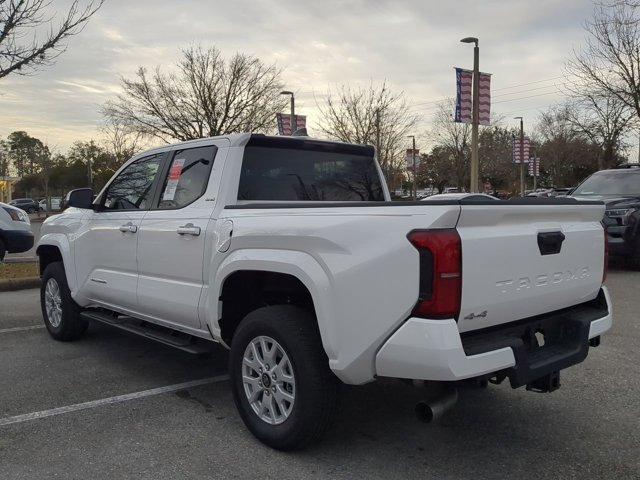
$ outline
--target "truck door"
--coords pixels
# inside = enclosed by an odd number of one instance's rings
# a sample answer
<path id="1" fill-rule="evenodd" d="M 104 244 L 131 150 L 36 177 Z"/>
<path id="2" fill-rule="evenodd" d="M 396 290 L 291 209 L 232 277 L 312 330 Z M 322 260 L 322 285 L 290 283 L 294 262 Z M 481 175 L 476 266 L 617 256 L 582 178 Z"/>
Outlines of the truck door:
<path id="1" fill-rule="evenodd" d="M 77 278 L 83 295 L 102 305 L 128 310 L 137 309 L 136 289 L 138 280 L 136 254 L 139 231 L 142 219 L 152 204 L 159 175 L 162 170 L 165 152 L 139 158 L 127 166 L 109 184 L 100 201 L 101 209 L 91 214 L 87 221 L 79 231 L 74 241 Z"/>
<path id="2" fill-rule="evenodd" d="M 199 329 L 198 305 L 203 285 L 203 262 L 207 226 L 211 218 L 217 192 L 219 173 L 216 168 L 221 162 L 216 163 L 219 147 L 226 144 L 227 140 L 219 140 L 216 144 L 182 149 L 171 151 L 160 184 L 160 190 L 156 205 L 147 213 L 140 226 L 138 249 L 138 270 L 139 278 L 137 294 L 140 313 L 171 325 Z"/>

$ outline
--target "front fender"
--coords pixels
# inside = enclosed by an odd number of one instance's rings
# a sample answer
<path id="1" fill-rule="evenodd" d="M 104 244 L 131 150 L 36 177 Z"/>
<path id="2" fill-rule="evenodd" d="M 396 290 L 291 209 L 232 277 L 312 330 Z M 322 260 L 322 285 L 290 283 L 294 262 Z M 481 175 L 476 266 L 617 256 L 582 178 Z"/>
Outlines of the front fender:
<path id="1" fill-rule="evenodd" d="M 66 235 L 61 233 L 49 233 L 43 235 L 37 243 L 36 253 L 39 254 L 42 246 L 51 246 L 55 247 L 59 250 L 62 258 L 68 285 L 73 297 L 77 290 L 77 282 L 75 272 L 75 267 L 74 258 L 71 249 L 70 243 Z"/>
<path id="2" fill-rule="evenodd" d="M 218 322 L 220 315 L 218 302 L 225 279 L 235 271 L 248 270 L 267 271 L 292 275 L 302 282 L 309 291 L 312 298 L 324 349 L 330 361 L 335 358 L 337 342 L 334 322 L 329 321 L 336 316 L 332 310 L 330 279 L 319 263 L 309 254 L 298 251 L 260 249 L 241 249 L 234 251 L 221 262 L 209 284 L 212 291 L 208 296 L 207 321 L 214 337 L 220 338 L 220 327 Z"/>

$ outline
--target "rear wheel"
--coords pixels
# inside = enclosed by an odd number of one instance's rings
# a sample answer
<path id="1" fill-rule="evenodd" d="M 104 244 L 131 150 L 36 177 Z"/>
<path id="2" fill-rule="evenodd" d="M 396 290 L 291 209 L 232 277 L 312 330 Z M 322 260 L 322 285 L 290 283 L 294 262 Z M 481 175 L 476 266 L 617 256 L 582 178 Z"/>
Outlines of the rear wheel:
<path id="1" fill-rule="evenodd" d="M 238 327 L 232 341 L 229 367 L 234 400 L 244 423 L 254 436 L 271 447 L 282 450 L 300 449 L 320 439 L 329 427 L 337 407 L 339 381 L 329 369 L 327 357 L 323 349 L 315 318 L 305 310 L 296 307 L 283 305 L 260 308 L 248 314 Z"/>
<path id="2" fill-rule="evenodd" d="M 0 261 L 2 261 L 3 260 L 6 253 L 6 248 L 3 241 L 0 238 Z"/>
<path id="3" fill-rule="evenodd" d="M 80 317 L 81 309 L 72 298 L 68 286 L 64 269 L 62 262 L 54 262 L 47 265 L 42 275 L 41 292 L 41 305 L 42 313 L 47 330 L 54 339 L 62 341 L 71 341 L 80 338 L 85 332 L 88 326 L 88 322 Z"/>

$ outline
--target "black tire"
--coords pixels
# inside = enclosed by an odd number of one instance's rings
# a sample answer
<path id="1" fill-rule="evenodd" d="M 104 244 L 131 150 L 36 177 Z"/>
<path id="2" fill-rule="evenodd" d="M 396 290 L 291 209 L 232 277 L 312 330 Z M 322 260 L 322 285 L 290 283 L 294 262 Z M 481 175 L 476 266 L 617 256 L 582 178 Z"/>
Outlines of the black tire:
<path id="1" fill-rule="evenodd" d="M 72 298 L 69 290 L 64 267 L 62 262 L 51 262 L 45 269 L 42 276 L 41 289 L 40 296 L 42 313 L 45 325 L 50 335 L 55 339 L 61 341 L 72 341 L 80 338 L 85 332 L 88 326 L 88 322 L 80 317 L 81 309 Z M 53 320 L 48 317 L 45 299 L 45 293 L 50 280 L 54 280 L 60 291 L 61 318 L 59 323 Z"/>
<path id="2" fill-rule="evenodd" d="M 285 451 L 301 449 L 319 440 L 329 428 L 337 408 L 340 383 L 328 366 L 328 359 L 324 350 L 314 316 L 305 310 L 294 306 L 281 305 L 260 308 L 248 314 L 239 325 L 232 340 L 229 362 L 229 373 L 235 404 L 244 423 L 254 436 L 270 447 Z M 243 384 L 243 360 L 245 351 L 252 340 L 260 336 L 267 336 L 279 343 L 289 357 L 295 378 L 295 399 L 289 415 L 283 422 L 277 425 L 269 424 L 258 416 L 249 403 Z"/>
<path id="3" fill-rule="evenodd" d="M 36 212 L 36 209 L 34 207 L 30 207 L 27 209 L 27 213 L 32 214 Z"/>
<path id="4" fill-rule="evenodd" d="M 4 258 L 6 253 L 6 248 L 1 238 L 0 241 L 0 260 L 1 262 Z"/>

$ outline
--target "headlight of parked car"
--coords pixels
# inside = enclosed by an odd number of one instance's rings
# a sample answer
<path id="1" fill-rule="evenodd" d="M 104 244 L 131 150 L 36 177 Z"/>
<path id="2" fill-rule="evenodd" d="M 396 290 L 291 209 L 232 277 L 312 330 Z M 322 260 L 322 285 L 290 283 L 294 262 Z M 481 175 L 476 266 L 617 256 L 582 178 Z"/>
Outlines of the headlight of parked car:
<path id="1" fill-rule="evenodd" d="M 12 220 L 17 221 L 26 222 L 24 223 L 29 223 L 29 218 L 27 213 L 23 211 L 18 209 L 10 208 L 3 207 L 6 212 L 8 213 Z"/>
<path id="2" fill-rule="evenodd" d="M 622 225 L 629 225 L 629 220 L 632 214 L 639 210 L 635 208 L 626 208 L 624 209 L 614 209 L 606 210 L 605 214 L 611 218 L 620 219 L 619 223 Z"/>

